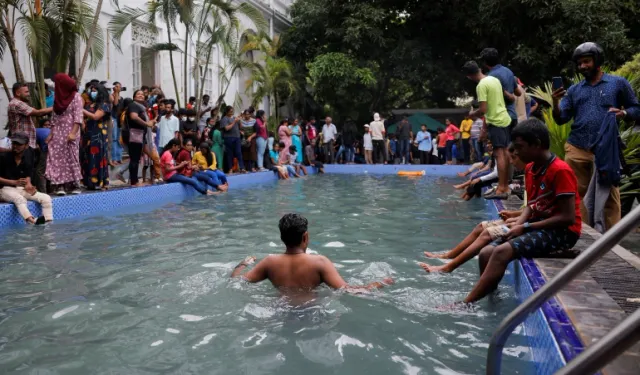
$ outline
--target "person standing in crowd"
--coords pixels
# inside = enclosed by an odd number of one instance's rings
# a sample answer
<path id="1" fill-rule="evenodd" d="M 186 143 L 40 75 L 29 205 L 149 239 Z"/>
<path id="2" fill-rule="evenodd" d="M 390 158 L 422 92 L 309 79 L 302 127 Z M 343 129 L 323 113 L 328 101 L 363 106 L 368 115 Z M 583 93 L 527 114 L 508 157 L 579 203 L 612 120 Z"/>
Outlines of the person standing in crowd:
<path id="1" fill-rule="evenodd" d="M 13 132 L 11 139 L 12 148 L 10 152 L 4 152 L 0 153 L 0 200 L 14 204 L 20 214 L 27 223 L 34 224 L 42 224 L 53 220 L 53 212 L 52 201 L 50 196 L 40 192 L 32 185 L 31 180 L 33 173 L 35 158 L 33 149 L 28 146 L 30 140 L 29 135 L 23 132 Z M 27 200 L 35 201 L 41 204 L 44 217 L 36 219 L 30 212 L 27 206 Z"/>
<path id="2" fill-rule="evenodd" d="M 237 159 L 240 172 L 246 172 L 242 157 L 240 131 L 240 124 L 241 116 L 234 117 L 234 110 L 232 106 L 228 106 L 225 111 L 225 115 L 220 122 L 224 141 L 225 151 L 224 165 L 225 173 L 229 173 L 233 168 L 234 158 Z"/>
<path id="3" fill-rule="evenodd" d="M 124 109 L 124 100 L 120 95 L 122 88 L 121 84 L 117 81 L 113 83 L 113 92 L 111 95 L 111 100 L 113 107 L 112 113 L 113 130 L 110 144 L 111 150 L 111 161 L 113 165 L 120 165 L 122 162 L 122 158 L 123 150 L 121 142 L 120 144 L 121 128 L 122 124 L 119 123 L 120 116 Z"/>
<path id="4" fill-rule="evenodd" d="M 291 145 L 295 146 L 297 150 L 302 151 L 302 130 L 297 119 L 295 119 L 292 125 L 288 126 L 291 131 Z M 302 152 L 297 152 L 297 157 L 294 163 L 301 164 L 303 159 Z"/>
<path id="5" fill-rule="evenodd" d="M 266 115 L 264 110 L 258 110 L 256 113 L 256 135 L 257 157 L 258 171 L 265 171 L 264 164 L 264 159 L 267 147 L 268 136 L 267 129 Z"/>
<path id="6" fill-rule="evenodd" d="M 178 118 L 173 114 L 173 106 L 171 102 L 167 102 L 165 105 L 165 111 L 164 116 L 160 117 L 157 131 L 159 135 L 158 141 L 160 146 L 166 145 L 170 140 L 176 138 L 176 134 L 178 134 L 180 130 L 180 122 Z M 159 147 L 159 153 L 162 154 L 163 152 L 162 147 Z"/>
<path id="7" fill-rule="evenodd" d="M 515 106 L 516 98 L 522 95 L 522 91 L 518 85 L 514 73 L 508 68 L 500 64 L 500 59 L 498 51 L 494 48 L 484 48 L 480 55 L 480 60 L 488 70 L 488 76 L 494 77 L 498 79 L 501 85 L 501 89 L 503 90 L 503 102 L 504 102 L 511 121 L 509 129 L 510 131 L 517 123 L 517 114 Z"/>
<path id="8" fill-rule="evenodd" d="M 171 139 L 163 148 L 164 152 L 161 158 L 161 165 L 163 176 L 163 180 L 168 183 L 180 183 L 191 186 L 197 191 L 202 194 L 211 195 L 215 193 L 209 190 L 195 178 L 187 177 L 185 175 L 178 173 L 178 170 L 182 170 L 191 164 L 191 160 L 185 160 L 178 164 L 177 165 L 173 155 L 177 153 L 181 148 L 180 141 L 176 139 Z"/>
<path id="9" fill-rule="evenodd" d="M 203 142 L 200 146 L 198 150 L 194 155 L 191 163 L 199 167 L 199 170 L 195 177 L 220 191 L 228 191 L 228 181 L 225 174 L 217 168 L 217 162 L 215 154 L 210 149 L 210 144 L 207 142 Z M 206 174 L 206 178 L 203 178 L 202 174 Z"/>
<path id="10" fill-rule="evenodd" d="M 256 125 L 256 119 L 252 118 L 252 108 L 243 111 L 240 123 L 241 127 L 242 145 L 242 155 L 244 164 L 247 171 L 255 172 L 257 163 Z"/>
<path id="11" fill-rule="evenodd" d="M 410 146 L 411 138 L 411 126 L 406 116 L 404 116 L 398 127 L 396 131 L 396 136 L 398 139 L 399 156 L 401 164 L 409 164 L 410 160 L 411 144 Z"/>
<path id="12" fill-rule="evenodd" d="M 196 118 L 196 113 L 195 109 L 181 109 L 179 113 L 181 118 L 180 119 L 180 137 L 182 145 L 188 139 L 192 141 L 192 144 L 197 141 L 198 137 L 197 123 Z"/>
<path id="13" fill-rule="evenodd" d="M 92 84 L 90 91 L 90 98 L 92 103 L 84 107 L 83 114 L 87 118 L 83 142 L 83 146 L 86 156 L 83 162 L 83 179 L 85 187 L 90 190 L 106 189 L 109 184 L 109 174 L 107 154 L 108 146 L 108 140 L 107 119 L 111 117 L 109 106 L 109 96 L 107 90 L 101 84 Z"/>
<path id="14" fill-rule="evenodd" d="M 462 147 L 464 154 L 464 163 L 469 164 L 471 160 L 471 145 L 470 140 L 473 121 L 468 115 L 466 115 L 460 126 Z"/>
<path id="15" fill-rule="evenodd" d="M 9 103 L 8 108 L 8 122 L 6 128 L 10 136 L 15 133 L 20 132 L 26 133 L 29 137 L 29 147 L 35 150 L 37 148 L 36 139 L 36 131 L 33 123 L 31 117 L 38 117 L 47 115 L 52 112 L 53 108 L 46 108 L 38 110 L 33 108 L 28 104 L 30 101 L 30 94 L 28 86 L 24 83 L 17 82 L 12 86 L 13 97 Z"/>
<path id="16" fill-rule="evenodd" d="M 444 164 L 446 163 L 447 143 L 447 137 L 445 132 L 443 128 L 438 128 L 437 142 L 438 148 L 437 147 L 440 164 Z"/>
<path id="17" fill-rule="evenodd" d="M 384 123 L 382 122 L 379 114 L 375 112 L 374 116 L 374 120 L 370 124 L 370 128 L 373 145 L 374 149 L 373 154 L 373 162 L 381 164 L 386 163 L 385 150 L 384 138 L 386 134 Z"/>
<path id="18" fill-rule="evenodd" d="M 144 147 L 145 137 L 145 129 L 152 128 L 156 125 L 156 120 L 149 120 L 145 105 L 146 102 L 143 90 L 136 90 L 133 95 L 133 100 L 129 105 L 127 109 L 127 122 L 129 130 L 128 140 L 128 148 L 130 159 L 129 166 L 130 182 L 132 186 L 142 186 L 138 179 L 139 165 Z"/>
<path id="19" fill-rule="evenodd" d="M 640 121 L 640 106 L 631 86 L 627 80 L 623 78 L 604 73 L 601 67 L 604 62 L 604 53 L 601 47 L 595 43 L 587 42 L 578 46 L 574 51 L 573 58 L 579 73 L 583 75 L 584 80 L 572 86 L 567 90 L 560 88 L 553 92 L 553 117 L 558 124 L 564 124 L 573 119 L 569 136 L 565 147 L 565 160 L 577 176 L 579 197 L 583 198 L 586 193 L 595 170 L 594 163 L 595 157 L 591 149 L 598 135 L 603 129 L 603 122 L 608 112 L 614 112 L 617 119 Z M 619 187 L 611 186 L 604 208 L 605 231 L 609 229 L 621 220 L 621 205 Z M 585 220 L 589 217 L 584 204 L 580 209 Z M 619 142 L 616 138 L 610 142 Z"/>
<path id="20" fill-rule="evenodd" d="M 481 140 L 480 140 L 482 129 L 484 126 L 484 121 L 482 117 L 474 117 L 471 129 L 470 137 L 471 143 L 475 157 L 475 162 L 481 161 L 483 158 L 484 148 Z"/>
<path id="21" fill-rule="evenodd" d="M 288 161 L 289 147 L 291 144 L 291 131 L 288 126 L 288 121 L 285 117 L 280 123 L 278 129 L 278 133 L 279 143 L 284 144 L 278 147 L 280 151 L 279 160 L 283 165 Z"/>
<path id="22" fill-rule="evenodd" d="M 365 160 L 366 164 L 373 164 L 373 156 L 372 158 L 373 151 L 373 147 L 372 136 L 370 132 L 370 125 L 365 123 L 364 128 L 365 128 L 365 132 L 363 138 L 363 143 Z"/>
<path id="23" fill-rule="evenodd" d="M 397 141 L 395 135 L 396 134 L 389 134 L 388 141 L 388 146 L 389 154 L 388 156 L 389 164 L 395 164 L 395 159 L 397 158 L 398 152 L 397 154 L 398 148 Z"/>
<path id="24" fill-rule="evenodd" d="M 216 157 L 217 167 L 220 171 L 224 169 L 224 142 L 220 128 L 220 121 L 216 121 L 213 129 L 212 138 L 212 151 Z"/>
<path id="25" fill-rule="evenodd" d="M 306 135 L 309 142 L 310 143 L 317 138 L 318 130 L 316 126 L 316 121 L 315 117 L 311 116 L 309 119 L 309 121 L 306 125 Z"/>
<path id="26" fill-rule="evenodd" d="M 46 140 L 48 139 L 51 132 L 50 125 L 50 118 L 41 118 L 39 126 L 36 130 L 36 138 L 39 151 L 35 177 L 36 177 L 35 185 L 40 192 L 47 193 L 47 181 L 45 176 L 48 147 Z"/>
<path id="27" fill-rule="evenodd" d="M 73 194 L 80 194 L 79 182 L 82 178 L 79 159 L 80 139 L 80 132 L 83 122 L 83 99 L 77 90 L 77 86 L 74 80 L 66 74 L 59 73 L 54 76 L 55 88 L 55 97 L 51 122 L 51 132 L 47 141 L 48 151 L 45 175 L 51 184 L 52 189 L 56 195 L 63 196 L 68 190 Z"/>
<path id="28" fill-rule="evenodd" d="M 353 164 L 355 159 L 355 149 L 354 145 L 356 141 L 357 135 L 357 131 L 356 126 L 353 120 L 348 120 L 345 124 L 343 132 L 342 137 L 343 146 L 345 151 L 345 164 Z"/>
<path id="29" fill-rule="evenodd" d="M 496 190 L 484 198 L 491 199 L 507 199 L 509 194 L 509 188 L 508 184 L 509 176 L 509 161 L 507 152 L 507 148 L 511 142 L 510 131 L 510 127 L 512 120 L 505 105 L 503 89 L 498 79 L 492 76 L 485 76 L 475 61 L 469 61 L 464 65 L 463 70 L 468 79 L 478 83 L 476 88 L 479 105 L 478 109 L 469 114 L 472 117 L 480 117 L 485 116 L 487 124 L 489 141 L 493 144 L 493 152 L 497 165 L 499 181 Z"/>
<path id="30" fill-rule="evenodd" d="M 314 138 L 309 145 L 305 146 L 305 153 L 308 165 L 313 166 L 317 168 L 319 173 L 324 173 L 324 164 L 316 160 L 316 155 L 314 150 L 316 141 Z"/>
<path id="31" fill-rule="evenodd" d="M 459 137 L 460 129 L 450 121 L 450 118 L 445 120 L 446 127 L 445 131 L 446 135 L 446 160 L 448 165 L 453 164 L 452 160 L 454 160 L 453 150 L 453 146 L 456 142 L 456 138 Z M 460 152 L 460 150 L 457 151 Z"/>
<path id="32" fill-rule="evenodd" d="M 438 143 L 437 139 L 438 135 L 437 132 L 432 131 L 430 132 L 432 139 L 432 145 L 431 160 L 431 164 L 435 165 L 439 164 L 438 147 Z"/>
<path id="33" fill-rule="evenodd" d="M 416 143 L 418 144 L 418 148 L 420 156 L 420 164 L 429 164 L 430 160 L 430 156 L 432 149 L 431 134 L 427 130 L 427 126 L 424 124 L 421 125 L 421 130 L 417 133 L 416 138 Z"/>
<path id="34" fill-rule="evenodd" d="M 325 162 L 329 164 L 334 163 L 334 144 L 336 140 L 338 132 L 336 126 L 332 122 L 332 117 L 327 116 L 325 120 L 325 125 L 323 125 L 322 130 L 323 144 L 324 148 Z"/>
<path id="35" fill-rule="evenodd" d="M 198 130 L 199 134 L 202 134 L 207 124 L 208 118 L 211 117 L 212 106 L 209 102 L 210 96 L 205 94 L 202 98 L 200 109 L 200 111 L 198 114 Z"/>

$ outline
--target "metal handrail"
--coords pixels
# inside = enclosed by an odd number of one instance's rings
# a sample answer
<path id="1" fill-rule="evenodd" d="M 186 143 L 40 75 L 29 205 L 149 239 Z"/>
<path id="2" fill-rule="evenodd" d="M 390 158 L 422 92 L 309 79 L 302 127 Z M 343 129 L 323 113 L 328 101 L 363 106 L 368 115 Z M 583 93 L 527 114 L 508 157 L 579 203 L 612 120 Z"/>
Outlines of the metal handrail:
<path id="1" fill-rule="evenodd" d="M 520 305 L 504 319 L 491 337 L 487 358 L 486 375 L 500 375 L 503 348 L 508 337 L 517 326 L 522 323 L 529 314 L 534 312 L 544 303 L 606 253 L 629 233 L 640 226 L 640 206 L 638 206 L 617 224 L 597 240 L 568 265 L 561 270 L 558 274 Z"/>
<path id="2" fill-rule="evenodd" d="M 640 338 L 640 308 L 619 324 L 612 330 L 603 337 L 589 347 L 572 361 L 555 373 L 555 375 L 578 375 L 591 374 L 599 370 L 636 343 Z"/>

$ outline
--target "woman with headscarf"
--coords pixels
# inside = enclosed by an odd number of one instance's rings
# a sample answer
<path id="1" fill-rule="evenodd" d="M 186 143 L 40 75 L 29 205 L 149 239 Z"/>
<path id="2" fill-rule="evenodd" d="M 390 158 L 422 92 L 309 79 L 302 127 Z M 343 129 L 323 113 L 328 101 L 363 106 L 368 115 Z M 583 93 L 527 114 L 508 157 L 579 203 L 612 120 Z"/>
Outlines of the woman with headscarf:
<path id="1" fill-rule="evenodd" d="M 51 133 L 47 139 L 48 145 L 47 165 L 45 175 L 50 182 L 56 195 L 65 195 L 68 190 L 73 194 L 77 194 L 81 192 L 78 184 L 82 177 L 79 159 L 80 129 L 83 122 L 83 100 L 77 89 L 76 82 L 66 74 L 59 73 L 54 76 L 55 90 L 53 110 L 51 121 Z"/>
<path id="2" fill-rule="evenodd" d="M 90 89 L 89 94 L 91 103 L 85 106 L 83 111 L 84 115 L 87 119 L 84 137 L 83 138 L 83 147 L 85 151 L 85 158 L 82 165 L 84 182 L 85 187 L 91 190 L 106 189 L 109 184 L 109 170 L 107 154 L 108 152 L 108 132 L 107 121 L 110 114 L 108 93 L 104 86 L 99 84 L 93 84 Z"/>

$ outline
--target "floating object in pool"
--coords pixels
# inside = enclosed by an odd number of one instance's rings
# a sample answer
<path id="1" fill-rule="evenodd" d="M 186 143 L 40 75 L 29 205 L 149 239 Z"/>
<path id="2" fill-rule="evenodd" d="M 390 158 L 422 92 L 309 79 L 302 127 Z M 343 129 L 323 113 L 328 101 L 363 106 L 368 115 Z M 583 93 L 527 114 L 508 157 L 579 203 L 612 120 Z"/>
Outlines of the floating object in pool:
<path id="1" fill-rule="evenodd" d="M 345 246 L 344 244 L 338 241 L 333 241 L 335 242 L 330 242 L 324 245 L 324 247 L 325 247 L 341 248 Z"/>
<path id="2" fill-rule="evenodd" d="M 180 318 L 185 321 L 190 322 L 197 322 L 202 320 L 206 318 L 205 317 L 194 315 L 186 314 L 182 314 L 184 315 L 180 315 Z"/>
<path id="3" fill-rule="evenodd" d="M 150 345 L 150 346 L 154 347 L 160 345 L 164 342 L 163 340 L 159 340 L 154 342 Z"/>
<path id="4" fill-rule="evenodd" d="M 423 176 L 425 175 L 425 171 L 423 170 L 421 171 L 398 171 L 397 175 L 398 174 L 400 176 Z"/>

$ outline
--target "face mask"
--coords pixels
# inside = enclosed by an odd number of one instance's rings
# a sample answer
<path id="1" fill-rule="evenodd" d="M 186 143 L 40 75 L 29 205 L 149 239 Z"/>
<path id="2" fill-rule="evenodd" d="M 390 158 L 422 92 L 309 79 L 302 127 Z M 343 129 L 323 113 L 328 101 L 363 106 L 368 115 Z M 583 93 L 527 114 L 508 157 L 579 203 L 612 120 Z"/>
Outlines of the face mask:
<path id="1" fill-rule="evenodd" d="M 182 121 L 186 121 L 187 119 L 187 117 L 186 116 L 182 116 L 181 119 Z"/>
<path id="2" fill-rule="evenodd" d="M 195 117 L 189 117 L 188 120 L 193 122 L 194 120 L 195 122 Z"/>
<path id="3" fill-rule="evenodd" d="M 97 97 L 97 92 L 94 91 L 90 93 L 90 95 L 91 99 L 95 101 Z"/>

